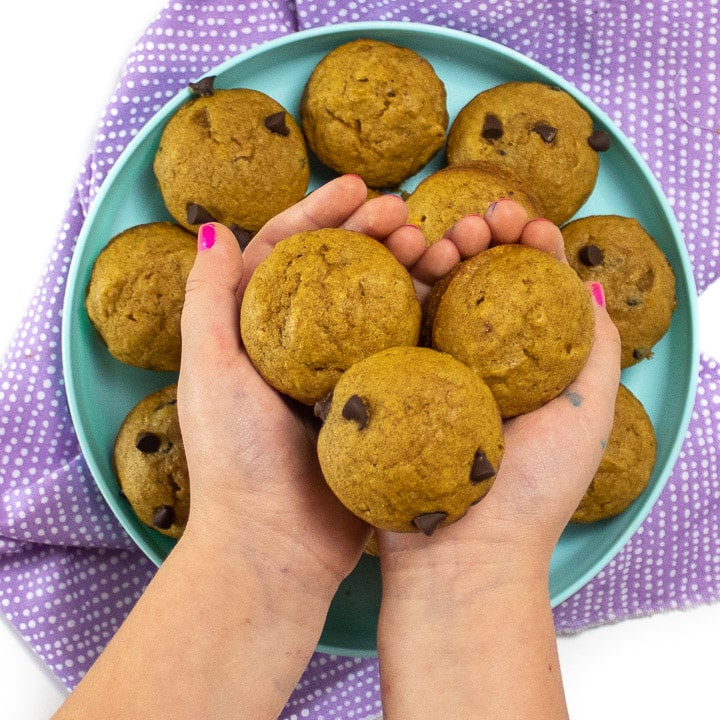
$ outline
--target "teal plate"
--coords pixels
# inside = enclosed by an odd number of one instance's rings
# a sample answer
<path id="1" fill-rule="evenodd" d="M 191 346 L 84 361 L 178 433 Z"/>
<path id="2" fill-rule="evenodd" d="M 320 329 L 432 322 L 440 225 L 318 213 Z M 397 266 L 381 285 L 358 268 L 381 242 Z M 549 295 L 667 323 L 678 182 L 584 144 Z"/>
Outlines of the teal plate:
<path id="1" fill-rule="evenodd" d="M 561 77 L 514 51 L 478 37 L 437 27 L 407 23 L 382 22 L 336 25 L 290 35 L 255 48 L 217 67 L 216 87 L 250 87 L 271 95 L 296 116 L 303 85 L 317 62 L 334 47 L 358 37 L 370 37 L 410 47 L 429 60 L 447 87 L 450 120 L 480 90 L 508 81 L 538 81 L 556 85 L 574 96 L 594 117 L 595 126 L 609 131 L 613 147 L 601 156 L 601 167 L 595 190 L 578 215 L 615 214 L 634 216 L 657 240 L 676 273 L 678 305 L 669 332 L 657 346 L 653 358 L 623 372 L 623 381 L 644 404 L 656 428 L 659 449 L 656 467 L 647 489 L 628 511 L 612 519 L 589 526 L 569 526 L 562 536 L 552 558 L 549 585 L 554 606 L 584 585 L 614 557 L 647 516 L 668 477 L 680 451 L 694 401 L 698 366 L 694 280 L 684 243 L 666 197 L 639 154 L 603 112 Z M 139 523 L 119 494 L 111 463 L 111 452 L 116 432 L 129 410 L 147 394 L 175 380 L 175 375 L 138 370 L 112 359 L 91 326 L 84 309 L 85 289 L 95 257 L 114 234 L 136 224 L 169 218 L 157 188 L 151 165 L 165 122 L 191 96 L 188 89 L 172 100 L 139 132 L 112 169 L 95 200 L 79 238 L 68 279 L 63 318 L 63 364 L 70 408 L 82 451 L 100 490 L 128 534 L 158 566 L 171 550 L 174 542 Z M 367 556 L 340 588 L 332 604 L 318 650 L 347 655 L 375 655 L 380 590 L 378 559 Z M 404 186 L 411 190 L 421 178 L 441 166 L 440 156 Z M 314 188 L 332 176 L 314 163 L 311 184 Z"/>

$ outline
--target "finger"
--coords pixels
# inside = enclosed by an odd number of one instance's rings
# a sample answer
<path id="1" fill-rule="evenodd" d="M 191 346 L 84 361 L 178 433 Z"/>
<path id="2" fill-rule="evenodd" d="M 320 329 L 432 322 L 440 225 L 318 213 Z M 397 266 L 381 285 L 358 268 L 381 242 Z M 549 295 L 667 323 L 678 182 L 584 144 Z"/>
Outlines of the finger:
<path id="1" fill-rule="evenodd" d="M 407 207 L 403 199 L 395 195 L 382 195 L 366 202 L 358 208 L 341 223 L 341 227 L 366 234 L 379 240 L 383 240 L 390 234 L 406 223 L 407 219 Z"/>
<path id="2" fill-rule="evenodd" d="M 295 233 L 327 227 L 338 227 L 366 202 L 367 188 L 362 179 L 354 175 L 344 175 L 326 183 L 308 195 L 303 200 L 275 216 L 264 225 L 253 238 L 244 251 L 244 273 L 239 291 L 243 290 L 257 265 L 264 260 L 279 241 Z"/>
<path id="3" fill-rule="evenodd" d="M 425 237 L 421 231 L 415 225 L 403 225 L 396 230 L 390 233 L 385 239 L 383 243 L 403 266 L 410 269 L 418 262 L 427 248 Z"/>
<path id="4" fill-rule="evenodd" d="M 467 259 L 487 249 L 491 241 L 491 231 L 488 222 L 482 217 L 478 215 L 469 215 L 458 220 L 443 236 L 453 242 L 457 249 L 461 259 Z"/>
<path id="5" fill-rule="evenodd" d="M 548 253 L 563 263 L 567 264 L 564 241 L 561 231 L 555 224 L 548 220 L 543 218 L 535 218 L 526 223 L 521 233 L 520 242 L 525 245 L 533 247 Z"/>
<path id="6" fill-rule="evenodd" d="M 493 241 L 498 244 L 516 243 L 520 238 L 522 231 L 528 220 L 527 212 L 523 206 L 510 198 L 500 198 L 489 206 L 484 216 L 490 228 Z"/>
<path id="7" fill-rule="evenodd" d="M 418 299 L 422 302 L 435 282 L 449 272 L 462 259 L 456 246 L 450 239 L 443 238 L 429 247 L 423 254 L 417 263 L 412 267 L 411 271 Z"/>
<path id="8" fill-rule="evenodd" d="M 207 223 L 198 229 L 198 253 L 187 280 L 185 299 L 181 320 L 182 351 L 181 378 L 185 367 L 206 367 L 237 353 L 240 346 L 239 311 L 236 292 L 243 272 L 243 261 L 241 251 L 233 233 L 226 227 L 217 223 Z"/>

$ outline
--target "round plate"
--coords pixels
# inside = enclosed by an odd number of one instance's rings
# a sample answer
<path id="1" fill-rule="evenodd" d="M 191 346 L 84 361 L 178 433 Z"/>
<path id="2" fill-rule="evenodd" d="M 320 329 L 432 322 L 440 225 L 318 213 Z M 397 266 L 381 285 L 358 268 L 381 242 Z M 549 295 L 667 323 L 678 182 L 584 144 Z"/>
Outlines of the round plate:
<path id="1" fill-rule="evenodd" d="M 655 357 L 623 372 L 623 381 L 644 404 L 656 428 L 659 449 L 656 467 L 646 492 L 622 516 L 588 526 L 569 526 L 562 536 L 551 561 L 550 593 L 555 606 L 582 586 L 613 558 L 647 515 L 669 475 L 680 450 L 694 400 L 698 358 L 694 282 L 685 246 L 666 198 L 638 153 L 603 112 L 558 75 L 509 49 L 471 35 L 432 26 L 387 22 L 338 25 L 293 34 L 258 47 L 216 68 L 216 87 L 249 87 L 268 93 L 298 118 L 298 105 L 305 81 L 318 61 L 333 48 L 358 37 L 370 37 L 410 47 L 429 60 L 447 87 L 450 120 L 479 91 L 506 81 L 538 81 L 556 85 L 573 95 L 594 117 L 595 127 L 607 130 L 612 138 L 612 149 L 602 154 L 596 190 L 577 215 L 614 214 L 634 216 L 659 243 L 676 273 L 678 305 L 669 332 L 655 348 Z M 119 494 L 111 464 L 111 453 L 116 433 L 127 413 L 143 396 L 177 379 L 174 375 L 140 370 L 120 363 L 111 358 L 91 326 L 84 308 L 85 289 L 94 259 L 113 235 L 134 224 L 170 219 L 157 188 L 151 165 L 165 122 L 191 95 L 187 89 L 166 105 L 131 142 L 104 183 L 82 230 L 69 274 L 63 317 L 63 361 L 69 403 L 79 442 L 93 476 L 114 513 L 135 542 L 159 566 L 173 546 L 174 542 L 140 523 Z M 373 656 L 380 595 L 378 559 L 366 556 L 340 589 L 332 604 L 318 650 L 340 654 Z M 438 156 L 418 175 L 404 185 L 411 190 L 421 178 L 439 167 L 444 158 Z M 311 182 L 313 188 L 331 177 L 330 173 L 314 163 Z"/>

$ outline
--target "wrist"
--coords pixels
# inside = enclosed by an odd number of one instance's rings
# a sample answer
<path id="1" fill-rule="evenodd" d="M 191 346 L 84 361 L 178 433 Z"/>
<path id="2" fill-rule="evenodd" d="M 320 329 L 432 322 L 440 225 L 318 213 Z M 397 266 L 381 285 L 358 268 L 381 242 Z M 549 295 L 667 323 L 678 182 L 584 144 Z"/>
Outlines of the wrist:
<path id="1" fill-rule="evenodd" d="M 320 612 L 325 613 L 343 577 L 288 535 L 273 533 L 268 529 L 251 523 L 240 533 L 227 533 L 189 523 L 180 543 L 197 567 L 214 568 L 219 581 L 231 585 L 240 577 L 251 578 L 260 586 L 264 595 L 282 600 L 280 604 L 287 604 L 289 608 L 309 603 L 311 607 L 318 606 Z"/>
<path id="2" fill-rule="evenodd" d="M 551 552 L 541 547 L 527 547 L 522 544 L 481 542 L 471 539 L 443 538 L 440 530 L 431 539 L 419 534 L 405 537 L 380 532 L 379 539 L 384 597 L 388 599 L 411 600 L 415 598 L 427 598 L 436 588 L 444 588 L 444 592 L 468 599 L 485 594 L 498 594 L 531 587 L 547 593 Z"/>
<path id="3" fill-rule="evenodd" d="M 565 717 L 563 694 L 558 665 L 554 626 L 549 594 L 547 563 L 537 564 L 506 555 L 497 558 L 476 556 L 472 561 L 462 555 L 459 562 L 442 552 L 430 552 L 431 559 L 425 568 L 413 559 L 392 553 L 381 557 L 383 577 L 383 596 L 378 627 L 378 652 L 386 718 L 415 717 L 482 718 L 515 717 L 554 718 Z"/>

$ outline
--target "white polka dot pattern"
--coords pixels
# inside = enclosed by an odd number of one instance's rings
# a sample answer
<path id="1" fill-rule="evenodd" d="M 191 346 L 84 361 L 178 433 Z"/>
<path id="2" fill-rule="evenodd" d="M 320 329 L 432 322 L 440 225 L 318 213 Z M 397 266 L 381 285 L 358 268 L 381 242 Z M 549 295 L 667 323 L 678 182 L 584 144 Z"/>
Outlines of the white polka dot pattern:
<path id="1" fill-rule="evenodd" d="M 700 292 L 717 278 L 720 242 L 717 238 L 720 134 L 717 51 L 720 6 L 716 0 L 649 0 L 640 4 L 603 0 L 412 0 L 258 0 L 236 3 L 170 2 L 138 41 L 99 125 L 95 148 L 80 178 L 44 276 L 0 370 L 0 608 L 62 682 L 72 688 L 105 646 L 154 573 L 154 566 L 133 546 L 98 493 L 78 449 L 64 396 L 60 351 L 60 314 L 69 261 L 88 207 L 114 162 L 135 134 L 171 96 L 217 64 L 257 44 L 300 29 L 349 21 L 385 20 L 425 22 L 467 31 L 512 47 L 558 72 L 600 105 L 636 145 L 668 196 L 685 238 Z M 588 584 L 554 611 L 558 632 L 572 632 L 599 623 L 718 599 L 720 592 L 720 469 L 718 461 L 720 414 L 719 368 L 715 360 L 704 357 L 692 420 L 676 467 L 650 516 L 617 557 Z M 376 661 L 342 658 L 316 653 L 281 718 L 374 719 L 381 713 Z"/>

